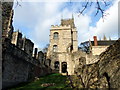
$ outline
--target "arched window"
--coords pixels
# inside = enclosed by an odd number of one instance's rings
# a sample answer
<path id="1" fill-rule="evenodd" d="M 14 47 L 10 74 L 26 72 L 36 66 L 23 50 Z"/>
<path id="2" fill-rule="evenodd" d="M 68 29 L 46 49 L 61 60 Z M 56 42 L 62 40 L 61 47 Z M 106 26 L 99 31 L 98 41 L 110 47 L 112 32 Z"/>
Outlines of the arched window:
<path id="1" fill-rule="evenodd" d="M 55 32 L 53 38 L 54 39 L 58 39 L 59 35 L 59 33 L 57 32 Z"/>
<path id="2" fill-rule="evenodd" d="M 53 45 L 53 52 L 56 52 L 57 50 L 57 45 Z"/>

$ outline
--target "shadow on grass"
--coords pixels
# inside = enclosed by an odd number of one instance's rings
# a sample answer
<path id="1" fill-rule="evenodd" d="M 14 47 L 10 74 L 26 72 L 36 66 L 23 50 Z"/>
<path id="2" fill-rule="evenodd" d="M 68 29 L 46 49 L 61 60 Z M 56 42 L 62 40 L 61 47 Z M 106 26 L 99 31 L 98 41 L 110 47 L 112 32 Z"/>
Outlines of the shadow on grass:
<path id="1" fill-rule="evenodd" d="M 54 73 L 56 74 L 52 74 L 45 76 L 40 77 L 39 80 L 30 82 L 31 83 L 22 83 L 19 85 L 18 85 L 15 87 L 10 88 L 9 90 L 44 90 L 48 89 L 46 90 L 55 89 L 70 89 L 70 88 L 66 82 L 67 81 L 67 77 L 62 75 L 58 73 Z M 45 86 L 43 86 L 47 84 L 51 84 L 52 85 Z"/>

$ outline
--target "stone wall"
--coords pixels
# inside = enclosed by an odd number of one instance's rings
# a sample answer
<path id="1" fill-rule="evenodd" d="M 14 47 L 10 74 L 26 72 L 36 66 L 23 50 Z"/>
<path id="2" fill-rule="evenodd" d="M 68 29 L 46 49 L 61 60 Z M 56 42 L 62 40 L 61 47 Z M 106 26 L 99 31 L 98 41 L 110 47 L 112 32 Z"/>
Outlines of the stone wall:
<path id="1" fill-rule="evenodd" d="M 65 20 L 61 20 L 61 25 L 59 26 L 53 26 L 52 24 L 50 31 L 50 45 L 47 52 L 47 59 L 50 59 L 51 61 L 51 65 L 50 65 L 52 69 L 55 69 L 55 63 L 58 62 L 59 62 L 59 72 L 62 73 L 63 73 L 62 71 L 65 64 L 65 67 L 67 67 L 68 74 L 70 75 L 74 74 L 74 70 L 75 64 L 71 57 L 72 57 L 72 53 L 77 52 L 78 50 L 77 32 L 76 28 L 74 24 L 74 20 L 73 18 L 68 20 L 67 19 Z"/>
<path id="2" fill-rule="evenodd" d="M 95 55 L 99 55 L 107 49 L 107 47 L 110 47 L 108 46 L 92 46 L 92 54 Z"/>
<path id="3" fill-rule="evenodd" d="M 13 44 L 11 43 L 13 30 L 12 22 L 13 12 L 12 8 L 13 4 L 13 2 L 2 2 L 2 51 L 1 49 L 2 53 L 2 85 L 3 87 L 1 88 L 5 88 L 16 85 L 17 84 L 25 82 L 30 82 L 28 81 L 34 80 L 35 77 L 39 77 L 51 73 L 51 69 L 43 64 L 44 63 L 40 63 L 39 60 L 32 58 L 33 48 L 34 44 L 31 40 L 24 38 L 23 46 L 22 45 L 21 41 L 20 43 L 22 37 L 22 33 L 19 37 L 19 34 L 18 37 L 14 37 L 18 40 L 16 40 L 16 45 L 14 42 Z M 18 33 L 20 34 L 19 31 Z M 21 48 L 23 47 L 23 49 Z"/>
<path id="4" fill-rule="evenodd" d="M 112 90 L 114 88 L 119 88 L 120 86 L 120 39 L 118 40 L 114 43 L 115 44 L 109 46 L 106 51 L 101 54 L 100 53 L 99 60 L 99 61 L 93 64 L 85 64 L 84 59 L 80 59 L 79 64 L 76 66 L 75 71 L 76 74 L 73 76 L 71 76 L 71 78 L 73 82 L 74 87 L 79 88 L 108 88 Z"/>
<path id="5" fill-rule="evenodd" d="M 21 33 L 18 31 L 14 32 L 13 31 L 11 43 L 16 45 L 17 46 L 22 49 L 23 45 L 22 37 L 22 33 Z"/>
<path id="6" fill-rule="evenodd" d="M 12 38 L 13 28 L 12 24 L 13 12 L 12 8 L 13 4 L 13 2 L 2 2 L 2 33 L 3 41 L 5 37 L 6 39 L 6 37 L 10 39 Z M 12 1 L 14 0 L 10 0 Z"/>
<path id="7" fill-rule="evenodd" d="M 86 64 L 91 64 L 95 63 L 99 61 L 99 55 L 94 55 L 91 53 L 87 54 L 86 55 Z"/>
<path id="8" fill-rule="evenodd" d="M 72 77 L 73 82 L 74 86 L 74 87 L 79 88 L 99 88 L 99 83 L 98 80 L 99 82 L 98 75 L 99 75 L 98 72 L 98 64 L 97 63 L 93 64 L 85 65 L 84 62 L 85 64 L 84 59 L 84 58 L 80 60 L 79 67 L 77 68 L 75 68 L 75 75 L 73 76 Z"/>
<path id="9" fill-rule="evenodd" d="M 7 42 L 7 40 L 5 40 L 5 42 L 3 44 L 3 50 L 2 55 L 3 53 L 3 61 L 2 59 L 3 66 L 2 64 L 3 68 L 2 67 L 3 71 L 2 73 L 3 79 L 3 88 L 18 84 L 19 83 L 26 82 L 30 82 L 28 81 L 34 80 L 35 77 L 39 77 L 50 73 L 51 71 L 51 69 L 50 68 L 40 64 L 38 60 L 34 59 L 29 55 L 25 52 L 19 48 L 12 44 Z"/>
<path id="10" fill-rule="evenodd" d="M 29 39 L 25 38 L 23 38 L 23 47 L 22 47 L 24 51 L 30 55 L 31 57 L 33 53 L 33 51 L 34 43 Z"/>
<path id="11" fill-rule="evenodd" d="M 109 85 L 110 88 L 116 88 L 120 87 L 120 39 L 118 40 L 114 43 L 114 44 L 107 48 L 107 50 L 100 55 L 100 60 L 98 64 L 99 64 L 99 69 L 100 67 L 99 72 L 100 77 L 106 76 L 105 77 L 107 78 Z"/>

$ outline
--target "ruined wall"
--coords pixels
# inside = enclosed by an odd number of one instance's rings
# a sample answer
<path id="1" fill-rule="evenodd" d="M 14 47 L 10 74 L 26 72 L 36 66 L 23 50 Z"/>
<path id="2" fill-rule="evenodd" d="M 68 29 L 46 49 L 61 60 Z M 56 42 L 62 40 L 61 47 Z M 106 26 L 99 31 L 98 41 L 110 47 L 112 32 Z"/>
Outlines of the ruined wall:
<path id="1" fill-rule="evenodd" d="M 22 33 L 21 33 L 18 31 L 14 32 L 13 31 L 11 43 L 16 45 L 17 46 L 22 49 L 23 44 L 22 37 Z"/>
<path id="2" fill-rule="evenodd" d="M 75 68 L 75 75 L 73 76 L 72 77 L 73 82 L 74 86 L 74 87 L 79 88 L 99 88 L 100 84 L 99 86 L 99 82 L 98 75 L 99 75 L 98 72 L 98 65 L 96 64 L 90 64 L 88 65 L 82 64 L 85 63 L 84 60 L 84 58 L 81 58 L 79 65 L 79 67 L 77 68 Z M 81 63 L 82 61 L 83 63 Z"/>
<path id="3" fill-rule="evenodd" d="M 119 88 L 120 86 L 120 39 L 118 40 L 114 43 L 114 44 L 107 48 L 107 50 L 100 55 L 100 60 L 98 64 L 99 64 L 99 69 L 100 67 L 99 72 L 100 77 L 106 76 L 107 80 L 108 78 L 109 87 L 112 88 Z"/>
<path id="4" fill-rule="evenodd" d="M 13 28 L 12 24 L 13 12 L 12 8 L 13 4 L 13 2 L 2 2 L 2 33 L 3 41 L 5 37 L 6 39 L 6 37 L 10 39 L 12 38 Z M 11 0 L 11 1 L 12 1 L 13 0 Z"/>
<path id="5" fill-rule="evenodd" d="M 80 60 L 78 65 L 76 66 L 75 71 L 76 74 L 75 75 L 71 77 L 73 81 L 73 85 L 77 88 L 111 88 L 111 89 L 112 90 L 112 88 L 118 88 L 120 87 L 120 39 L 118 40 L 114 43 L 115 44 L 109 46 L 106 51 L 101 54 L 100 53 L 99 60 L 99 61 L 93 64 L 85 64 L 84 60 L 82 59 Z"/>
<path id="6" fill-rule="evenodd" d="M 91 53 L 87 54 L 86 55 L 86 64 L 93 64 L 99 61 L 99 55 L 94 55 Z"/>
<path id="7" fill-rule="evenodd" d="M 50 71 L 50 68 L 44 66 L 44 67 L 40 64 L 38 60 L 34 59 L 25 52 L 19 48 L 12 44 L 7 42 L 7 41 L 3 43 L 3 53 L 2 51 L 3 57 L 2 59 L 3 63 L 2 61 L 3 65 L 3 69 L 2 67 L 3 71 L 2 73 L 3 79 L 3 88 L 6 87 L 18 84 L 18 83 L 27 82 L 34 79 L 34 77 L 37 77 L 45 75 L 50 73 L 51 69 Z"/>
<path id="8" fill-rule="evenodd" d="M 43 63 L 44 55 L 45 54 L 41 51 L 39 51 L 38 54 L 38 59 L 40 63 Z M 49 66 L 49 65 L 48 64 L 48 66 Z"/>
<path id="9" fill-rule="evenodd" d="M 23 38 L 23 49 L 27 54 L 28 52 L 28 55 L 32 56 L 33 52 L 34 43 L 29 39 L 25 38 Z"/>
<path id="10" fill-rule="evenodd" d="M 40 64 L 39 60 L 32 58 L 33 46 L 35 44 L 28 39 L 25 39 L 24 45 L 24 49 L 22 51 L 21 47 L 21 43 L 22 42 L 17 42 L 18 45 L 15 45 L 11 43 L 12 36 L 13 30 L 12 22 L 13 12 L 12 8 L 13 4 L 13 2 L 2 2 L 2 88 L 4 88 L 15 85 L 20 83 L 27 82 L 28 82 L 32 80 L 36 77 L 38 77 L 51 73 L 51 69 L 42 64 Z M 17 38 L 19 40 L 17 41 L 21 41 L 22 35 L 22 34 Z"/>

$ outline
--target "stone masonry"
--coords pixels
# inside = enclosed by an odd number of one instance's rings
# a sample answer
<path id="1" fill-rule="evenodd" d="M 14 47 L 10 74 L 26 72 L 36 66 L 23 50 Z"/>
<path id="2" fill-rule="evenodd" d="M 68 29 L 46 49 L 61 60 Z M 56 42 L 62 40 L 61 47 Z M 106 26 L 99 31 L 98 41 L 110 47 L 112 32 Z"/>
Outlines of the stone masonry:
<path id="1" fill-rule="evenodd" d="M 12 2 L 2 2 L 2 35 L 3 41 L 5 37 L 8 37 L 10 40 L 12 38 L 13 28 L 12 24 L 13 12 L 12 8 L 13 4 Z M 11 0 L 11 1 L 12 1 L 13 0 Z"/>
<path id="2" fill-rule="evenodd" d="M 31 40 L 26 38 L 22 38 L 22 33 L 18 32 L 20 31 L 13 32 L 12 20 L 13 14 L 12 5 L 13 7 L 13 2 L 2 2 L 2 88 L 5 89 L 5 88 L 13 86 L 19 84 L 19 83 L 28 82 L 32 80 L 34 80 L 35 77 L 39 77 L 51 73 L 51 69 L 43 63 L 41 63 L 42 59 L 40 58 L 45 56 L 43 55 L 44 56 L 39 56 L 39 61 L 38 58 L 34 58 L 32 57 L 34 44 Z M 45 61 L 45 58 L 44 59 Z"/>
<path id="3" fill-rule="evenodd" d="M 120 49 L 119 51 L 120 47 L 120 39 L 118 40 L 114 43 L 115 44 L 109 46 L 106 50 L 106 51 L 100 54 L 99 59 L 96 63 L 89 64 L 85 64 L 84 59 L 80 59 L 80 60 L 76 68 L 75 69 L 75 75 L 73 76 L 71 76 L 71 78 L 73 82 L 73 84 L 75 88 L 92 88 L 97 89 L 102 88 L 102 89 L 106 88 L 110 90 L 116 89 L 119 90 L 120 86 Z"/>
<path id="4" fill-rule="evenodd" d="M 49 66 L 54 70 L 56 70 L 60 72 L 58 73 L 66 74 L 68 72 L 69 75 L 74 75 L 75 73 L 75 69 L 78 65 L 81 58 L 84 58 L 84 61 L 86 65 L 89 65 L 95 63 L 99 61 L 99 55 L 103 52 L 111 45 L 116 41 L 114 40 L 107 40 L 107 39 L 104 35 L 104 40 L 101 40 L 97 41 L 97 36 L 94 36 L 94 41 L 88 41 L 84 42 L 84 44 L 89 43 L 89 47 L 90 51 L 89 53 L 86 53 L 80 50 L 78 50 L 77 32 L 74 22 L 74 18 L 72 16 L 72 19 L 61 19 L 61 24 L 58 26 L 57 24 L 56 26 L 52 25 L 50 31 L 50 43 L 47 54 L 47 58 L 50 62 L 50 64 Z"/>
<path id="5" fill-rule="evenodd" d="M 53 25 L 51 26 L 50 35 L 50 45 L 48 49 L 47 55 L 47 59 L 50 59 L 51 61 L 51 67 L 53 70 L 57 68 L 58 68 L 59 72 L 62 73 L 68 71 L 69 74 L 73 74 L 74 72 L 74 65 L 75 65 L 73 61 L 71 59 L 71 53 L 78 51 L 78 45 L 77 36 L 77 32 L 76 28 L 74 24 L 74 18 L 66 20 L 62 19 L 61 21 L 61 25 L 59 26 L 53 26 Z M 63 69 L 64 67 L 64 71 Z"/>

